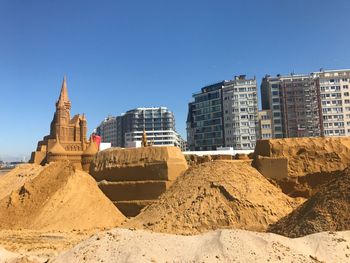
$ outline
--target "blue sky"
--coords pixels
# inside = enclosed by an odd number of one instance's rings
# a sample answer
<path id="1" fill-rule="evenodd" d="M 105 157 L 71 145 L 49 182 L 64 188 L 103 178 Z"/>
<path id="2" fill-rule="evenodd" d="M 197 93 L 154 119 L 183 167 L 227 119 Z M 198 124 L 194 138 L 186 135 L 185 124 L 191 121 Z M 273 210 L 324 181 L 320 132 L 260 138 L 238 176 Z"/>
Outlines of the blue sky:
<path id="1" fill-rule="evenodd" d="M 326 69 L 350 68 L 350 0 L 297 0 L 211 1 L 207 0 L 189 1 L 130 1 L 16 0 L 0 0 L 0 9 L 0 158 L 27 156 L 35 149 L 37 141 L 49 132 L 49 125 L 52 119 L 63 76 L 67 75 L 69 96 L 72 102 L 72 114 L 86 113 L 90 132 L 109 114 L 116 115 L 136 107 L 153 106 L 166 106 L 175 113 L 177 130 L 185 137 L 185 123 L 188 103 L 191 99 L 191 95 L 205 85 L 241 74 L 257 77 L 259 85 L 264 74 L 305 73 L 318 70 L 321 66 Z"/>

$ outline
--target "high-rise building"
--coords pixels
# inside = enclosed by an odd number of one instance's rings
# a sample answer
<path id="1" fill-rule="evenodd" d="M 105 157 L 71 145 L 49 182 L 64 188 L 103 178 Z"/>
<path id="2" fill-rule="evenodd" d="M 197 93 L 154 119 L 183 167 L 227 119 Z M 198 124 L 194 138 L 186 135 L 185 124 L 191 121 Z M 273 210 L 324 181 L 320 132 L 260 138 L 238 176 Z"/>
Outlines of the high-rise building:
<path id="1" fill-rule="evenodd" d="M 233 147 L 234 149 L 247 150 L 255 148 L 256 141 L 258 114 L 257 89 L 256 79 L 248 79 L 243 75 L 239 76 L 236 76 L 233 80 L 225 82 L 223 90 L 223 105 L 224 137 L 225 147 Z"/>
<path id="2" fill-rule="evenodd" d="M 323 128 L 324 136 L 350 136 L 350 89 L 349 91 L 350 83 L 350 69 L 340 70 L 321 70 L 318 72 L 314 72 L 313 74 L 316 80 L 316 84 L 320 94 L 319 98 L 322 111 L 322 118 L 321 120 Z"/>
<path id="3" fill-rule="evenodd" d="M 102 142 L 110 142 L 112 147 L 116 147 L 118 145 L 117 136 L 117 118 L 113 116 L 108 116 L 108 117 L 104 119 L 98 127 L 97 126 L 96 132 L 101 136 Z"/>
<path id="4" fill-rule="evenodd" d="M 280 86 L 280 75 L 277 75 L 277 77 L 272 77 L 267 75 L 263 78 L 261 86 L 262 104 L 262 110 L 270 110 L 272 135 L 273 138 L 284 138 L 284 122 L 282 118 L 283 114 L 282 113 L 282 98 Z"/>
<path id="5" fill-rule="evenodd" d="M 187 139 L 190 150 L 214 150 L 218 147 L 222 147 L 224 144 L 223 117 L 222 102 L 222 93 L 224 82 L 219 82 L 202 88 L 201 91 L 193 94 L 194 101 L 189 104 L 189 109 L 187 127 Z"/>
<path id="6" fill-rule="evenodd" d="M 257 123 L 257 111 L 258 113 L 256 79 L 246 79 L 245 75 L 235 76 L 233 80 L 219 82 L 202 88 L 201 91 L 193 94 L 194 101 L 189 104 L 187 123 L 187 135 L 188 145 L 190 150 L 215 150 L 219 147 L 232 147 L 237 150 L 254 149 L 256 141 Z"/>
<path id="7" fill-rule="evenodd" d="M 285 76 L 277 75 L 276 77 L 264 76 L 261 86 L 262 102 L 263 111 L 267 109 L 271 110 L 272 123 L 272 136 L 275 138 L 329 136 L 345 136 L 350 135 L 350 98 L 349 94 L 350 76 L 350 70 L 320 70 L 319 72 L 297 75 L 293 74 Z"/>
<path id="8" fill-rule="evenodd" d="M 313 74 L 305 75 L 300 75 L 292 74 L 287 76 L 282 76 L 272 77 L 267 76 L 263 79 L 262 86 L 262 92 L 265 96 L 262 99 L 264 106 L 268 105 L 271 112 L 273 121 L 272 122 L 273 138 L 292 137 L 313 137 L 322 135 L 321 117 L 318 98 L 319 98 L 315 80 Z"/>
<path id="9" fill-rule="evenodd" d="M 126 147 L 137 146 L 141 141 L 144 129 L 146 132 L 148 143 L 157 146 L 176 146 L 180 147 L 185 145 L 180 136 L 176 131 L 175 126 L 175 119 L 173 113 L 165 107 L 157 107 L 155 108 L 138 108 L 130 110 L 120 116 L 112 117 L 111 116 L 104 120 L 96 130 L 102 138 L 102 142 L 112 142 L 112 146 L 121 147 Z"/>

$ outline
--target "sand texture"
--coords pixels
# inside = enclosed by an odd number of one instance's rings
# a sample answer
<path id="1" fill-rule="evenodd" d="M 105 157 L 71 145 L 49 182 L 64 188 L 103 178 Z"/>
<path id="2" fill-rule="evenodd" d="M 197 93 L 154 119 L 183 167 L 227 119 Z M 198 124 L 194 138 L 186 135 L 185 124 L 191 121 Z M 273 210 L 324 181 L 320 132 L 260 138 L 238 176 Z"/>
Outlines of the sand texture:
<path id="1" fill-rule="evenodd" d="M 71 231 L 67 232 L 59 231 L 18 230 L 0 230 L 0 262 L 1 263 L 1 259 L 6 256 L 2 256 L 1 247 L 10 252 L 13 253 L 14 258 L 19 258 L 23 257 L 31 260 L 35 259 L 40 262 L 45 262 L 49 259 L 57 256 L 64 251 L 72 248 L 80 242 L 89 238 L 99 231 Z"/>
<path id="2" fill-rule="evenodd" d="M 292 211 L 296 204 L 295 200 L 283 194 L 281 190 L 272 185 L 265 177 L 260 174 L 245 161 L 214 161 L 189 168 L 185 174 L 179 177 L 169 189 L 153 204 L 143 209 L 139 215 L 126 223 L 125 227 L 147 229 L 154 231 L 188 235 L 223 228 L 237 228 L 258 231 L 264 231 L 268 225 L 275 222 Z"/>
<path id="3" fill-rule="evenodd" d="M 126 217 L 133 217 L 139 214 L 140 210 L 158 198 L 163 193 L 164 193 L 174 180 L 181 175 L 187 170 L 188 166 L 183 155 L 178 147 L 144 147 L 140 148 L 128 149 L 112 148 L 99 152 L 95 157 L 90 167 L 90 173 L 99 183 L 99 187 L 103 192 L 118 208 Z"/>
<path id="4" fill-rule="evenodd" d="M 69 251 L 60 255 L 53 262 L 60 263 L 107 262 L 111 263 L 116 262 L 292 262 L 296 263 L 307 262 L 350 262 L 350 231 L 333 233 L 324 232 L 297 239 L 292 239 L 270 233 L 259 233 L 241 230 L 218 230 L 195 236 L 187 236 L 173 235 L 140 231 L 132 231 L 125 229 L 114 229 L 108 232 L 100 233 L 81 243 Z"/>
<path id="5" fill-rule="evenodd" d="M 68 162 L 62 163 L 54 163 L 46 167 L 32 180 L 28 181 L 21 187 L 0 201 L 0 229 L 14 229 L 53 230 L 66 231 L 73 230 L 87 230 L 97 228 L 111 228 L 117 226 L 124 221 L 124 217 L 117 209 L 99 189 L 93 178 L 87 173 L 77 170 Z"/>
<path id="6" fill-rule="evenodd" d="M 280 186 L 285 193 L 293 197 L 304 197 L 308 198 L 318 191 L 322 184 L 326 183 L 339 174 L 350 165 L 350 138 L 346 137 L 334 137 L 330 138 L 294 138 L 282 139 L 260 140 L 258 141 L 255 149 L 253 166 L 257 168 L 264 176 L 274 179 Z"/>
<path id="7" fill-rule="evenodd" d="M 112 148 L 99 152 L 94 159 L 90 166 L 90 174 L 98 181 L 104 180 L 111 181 L 125 181 L 160 180 L 166 180 L 170 181 L 174 180 L 188 168 L 186 160 L 178 147 L 141 147 L 143 148 L 128 149 Z"/>
<path id="8" fill-rule="evenodd" d="M 289 176 L 292 177 L 304 176 L 317 173 L 325 173 L 343 170 L 350 165 L 350 138 L 345 137 L 319 138 L 311 138 L 292 138 L 282 139 L 260 140 L 255 150 L 254 154 L 257 155 L 273 157 L 287 157 L 289 161 Z"/>
<path id="9" fill-rule="evenodd" d="M 322 189 L 309 199 L 302 205 L 290 214 L 269 227 L 269 231 L 291 237 L 298 237 L 318 232 L 327 231 L 335 231 L 350 230 L 350 171 L 348 168 L 344 173 L 331 181 L 326 185 Z"/>
<path id="10" fill-rule="evenodd" d="M 21 164 L 16 167 L 0 177 L 0 200 L 9 195 L 12 191 L 16 190 L 20 187 L 27 181 L 35 178 L 44 168 L 44 167 L 39 165 L 33 164 Z"/>

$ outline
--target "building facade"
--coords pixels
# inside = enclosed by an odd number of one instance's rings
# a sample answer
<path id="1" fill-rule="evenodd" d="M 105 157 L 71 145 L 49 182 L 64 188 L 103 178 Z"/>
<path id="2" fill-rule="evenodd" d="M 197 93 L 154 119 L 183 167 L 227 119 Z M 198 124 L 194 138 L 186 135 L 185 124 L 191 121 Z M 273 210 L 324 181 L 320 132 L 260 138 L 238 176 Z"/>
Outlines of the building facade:
<path id="1" fill-rule="evenodd" d="M 101 123 L 96 129 L 96 133 L 100 135 L 102 140 L 102 142 L 110 142 L 112 147 L 117 147 L 118 143 L 117 138 L 117 118 L 113 116 L 108 116 L 108 117 L 104 119 Z"/>
<path id="2" fill-rule="evenodd" d="M 262 102 L 262 110 L 271 110 L 272 138 L 304 137 L 331 136 L 346 136 L 350 135 L 350 99 L 349 95 L 350 75 L 350 70 L 319 70 L 321 71 L 308 74 L 303 74 L 297 75 L 293 74 L 284 76 L 278 75 L 276 77 L 264 76 L 261 86 Z"/>
<path id="3" fill-rule="evenodd" d="M 258 131 L 257 138 L 260 139 L 271 139 L 272 137 L 272 123 L 271 110 L 262 110 L 258 112 Z"/>
<path id="4" fill-rule="evenodd" d="M 193 94 L 194 101 L 189 104 L 187 123 L 187 138 L 189 149 L 193 151 L 202 151 L 215 150 L 221 147 L 232 147 L 238 150 L 245 150 L 254 149 L 256 141 L 257 123 L 257 110 L 258 112 L 256 79 L 246 79 L 245 75 L 236 76 L 233 80 L 219 82 L 202 88 L 201 91 Z"/>
<path id="5" fill-rule="evenodd" d="M 219 82 L 202 88 L 200 92 L 193 94 L 194 101 L 189 104 L 189 109 L 187 121 L 187 139 L 190 150 L 213 150 L 224 145 L 223 117 L 222 102 L 222 95 L 224 82 Z"/>
<path id="6" fill-rule="evenodd" d="M 175 119 L 173 113 L 165 107 L 154 107 L 152 108 L 138 108 L 130 110 L 120 116 L 110 117 L 103 121 L 96 130 L 102 138 L 102 142 L 112 142 L 112 147 L 135 147 L 139 144 L 136 142 L 141 142 L 143 131 L 145 130 L 147 137 L 148 143 L 155 146 L 176 146 L 181 148 L 184 144 L 180 136 L 176 131 L 175 126 Z"/>
<path id="7" fill-rule="evenodd" d="M 313 73 L 316 80 L 316 85 L 320 94 L 320 100 L 322 119 L 321 118 L 324 136 L 350 136 L 350 72 L 349 68 L 344 70 L 330 70 L 326 71 L 322 70 Z"/>

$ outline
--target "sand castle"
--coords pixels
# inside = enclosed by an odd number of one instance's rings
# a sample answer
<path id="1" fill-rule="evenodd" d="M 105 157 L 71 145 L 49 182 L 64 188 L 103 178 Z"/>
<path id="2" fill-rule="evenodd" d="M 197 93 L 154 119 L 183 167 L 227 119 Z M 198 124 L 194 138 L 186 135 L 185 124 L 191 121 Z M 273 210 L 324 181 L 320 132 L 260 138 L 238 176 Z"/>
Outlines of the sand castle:
<path id="1" fill-rule="evenodd" d="M 66 78 L 64 78 L 61 89 L 60 95 L 56 104 L 56 110 L 50 126 L 50 134 L 44 137 L 42 141 L 39 141 L 36 151 L 32 153 L 30 163 L 34 163 L 43 165 L 51 162 L 68 160 L 72 162 L 76 168 L 88 171 L 89 169 L 89 165 L 97 151 L 97 147 L 94 142 L 90 139 L 90 144 L 88 141 L 86 136 L 87 128 L 87 121 L 85 115 L 76 114 L 71 120 L 70 115 L 71 103 L 68 96 Z"/>

